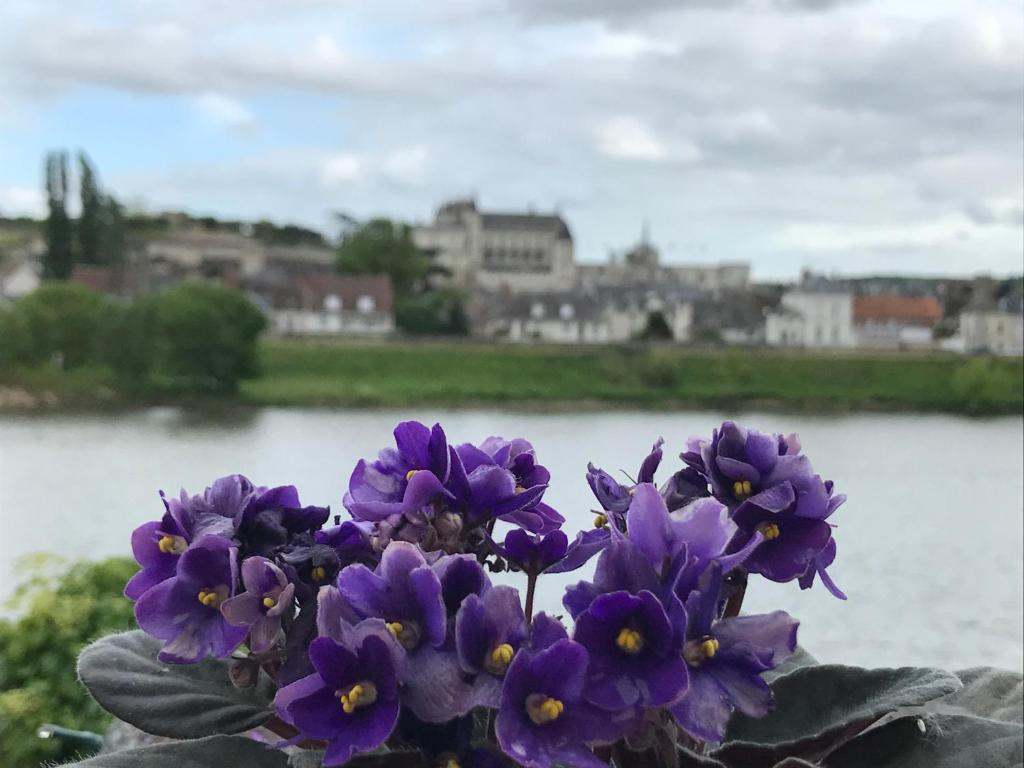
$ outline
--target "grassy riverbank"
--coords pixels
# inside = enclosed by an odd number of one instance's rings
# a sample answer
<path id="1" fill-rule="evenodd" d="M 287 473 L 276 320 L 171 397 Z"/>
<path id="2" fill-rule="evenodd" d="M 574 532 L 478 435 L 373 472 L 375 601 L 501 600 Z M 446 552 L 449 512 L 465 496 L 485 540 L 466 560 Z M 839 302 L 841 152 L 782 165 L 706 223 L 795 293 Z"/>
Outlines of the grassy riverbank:
<path id="1" fill-rule="evenodd" d="M 534 347 L 452 342 L 335 343 L 268 340 L 262 346 L 263 376 L 243 383 L 236 401 L 247 405 L 304 406 L 404 406 L 408 405 L 550 407 L 751 407 L 793 410 L 888 410 L 987 413 L 1021 413 L 1024 409 L 1024 370 L 1020 359 L 994 360 L 918 354 L 842 354 L 787 351 L 656 347 Z M 156 392 L 120 394 L 113 380 L 99 372 L 78 371 L 71 375 L 40 371 L 0 373 L 0 387 L 23 388 L 35 396 L 73 406 L 125 402 L 179 402 L 182 397 Z"/>

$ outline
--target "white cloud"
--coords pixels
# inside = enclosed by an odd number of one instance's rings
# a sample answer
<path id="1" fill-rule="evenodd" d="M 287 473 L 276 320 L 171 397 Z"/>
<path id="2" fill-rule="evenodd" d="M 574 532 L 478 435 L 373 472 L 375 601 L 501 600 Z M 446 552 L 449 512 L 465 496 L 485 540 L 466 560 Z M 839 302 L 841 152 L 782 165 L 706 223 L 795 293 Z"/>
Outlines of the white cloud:
<path id="1" fill-rule="evenodd" d="M 194 102 L 196 108 L 203 118 L 218 127 L 231 130 L 247 131 L 252 129 L 256 124 L 255 116 L 239 101 L 219 93 L 207 92 L 195 98 Z"/>
<path id="2" fill-rule="evenodd" d="M 428 162 L 429 154 L 427 148 L 420 146 L 398 149 L 387 155 L 383 161 L 383 169 L 389 177 L 399 184 L 418 185 L 423 183 Z"/>
<path id="3" fill-rule="evenodd" d="M 667 153 L 666 147 L 643 121 L 635 117 L 627 116 L 616 116 L 607 121 L 597 129 L 597 148 L 600 153 L 610 158 L 653 161 L 663 159 Z"/>
<path id="4" fill-rule="evenodd" d="M 335 186 L 357 180 L 360 176 L 362 165 L 361 159 L 353 153 L 340 152 L 331 154 L 323 158 L 321 169 L 321 179 L 326 186 Z"/>
<path id="5" fill-rule="evenodd" d="M 39 187 L 16 185 L 0 186 L 0 215 L 7 216 L 45 216 L 45 203 L 43 193 Z"/>
<path id="6" fill-rule="evenodd" d="M 135 0 L 70 5 L 53 0 L 17 0 L 0 6 L 0 185 L 35 188 L 39 163 L 8 161 L 43 155 L 52 120 L 82 126 L 83 135 L 103 135 L 109 146 L 90 146 L 115 194 L 232 216 L 288 216 L 313 224 L 330 208 L 423 219 L 447 196 L 477 193 L 481 206 L 561 208 L 571 223 L 580 258 L 592 260 L 628 245 L 648 218 L 668 259 L 749 258 L 758 276 L 791 276 L 801 263 L 849 258 L 859 267 L 967 263 L 968 242 L 978 263 L 1018 263 L 1021 245 L 1022 95 L 1019 64 L 1024 52 L 1018 0 L 871 0 L 465 0 L 431 5 L 385 0 L 371 6 L 326 0 L 139 3 Z M 144 173 L 116 145 L 133 141 L 154 106 L 171 113 L 180 106 L 229 132 L 259 126 L 259 148 L 242 157 L 220 136 L 196 159 L 194 137 L 161 134 Z"/>

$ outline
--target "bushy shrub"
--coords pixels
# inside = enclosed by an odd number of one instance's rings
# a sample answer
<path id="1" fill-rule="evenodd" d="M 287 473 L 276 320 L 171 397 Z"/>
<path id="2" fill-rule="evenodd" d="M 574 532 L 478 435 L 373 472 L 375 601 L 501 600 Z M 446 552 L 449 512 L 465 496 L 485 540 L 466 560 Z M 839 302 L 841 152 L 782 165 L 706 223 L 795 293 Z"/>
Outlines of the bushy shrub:
<path id="1" fill-rule="evenodd" d="M 143 327 L 151 327 L 149 349 L 156 374 L 190 390 L 235 391 L 240 380 L 258 375 L 259 367 L 257 340 L 266 323 L 265 318 L 256 306 L 238 291 L 207 283 L 186 282 L 151 298 L 152 306 L 139 308 L 137 318 Z"/>
<path id="2" fill-rule="evenodd" d="M 15 591 L 10 605 L 15 617 L 0 620 L 0 766 L 27 768 L 61 757 L 59 743 L 40 740 L 35 733 L 43 722 L 82 730 L 103 731 L 110 718 L 94 703 L 76 677 L 76 658 L 83 645 L 107 633 L 130 627 L 133 623 L 132 604 L 121 595 L 125 581 L 137 570 L 132 560 L 120 559 L 76 564 L 65 570 L 64 564 L 55 558 L 38 558 L 28 566 L 29 577 Z"/>
<path id="3" fill-rule="evenodd" d="M 436 290 L 400 300 L 396 308 L 396 325 L 403 332 L 410 335 L 442 335 L 463 336 L 469 333 L 469 325 L 461 294 L 450 290 Z"/>
<path id="4" fill-rule="evenodd" d="M 999 405 L 1014 398 L 1014 383 L 1011 372 L 990 358 L 975 358 L 960 366 L 953 375 L 951 384 L 955 394 L 962 402 L 964 408 L 971 413 L 984 413 L 996 410 Z"/>
<path id="5" fill-rule="evenodd" d="M 30 294 L 20 299 L 14 306 L 15 323 L 22 327 L 27 344 L 20 352 L 19 361 L 29 364 L 44 362 L 56 354 L 61 354 L 64 367 L 74 367 L 96 362 L 99 356 L 101 333 L 105 321 L 112 311 L 110 302 L 98 293 L 73 283 L 56 282 L 44 284 Z"/>

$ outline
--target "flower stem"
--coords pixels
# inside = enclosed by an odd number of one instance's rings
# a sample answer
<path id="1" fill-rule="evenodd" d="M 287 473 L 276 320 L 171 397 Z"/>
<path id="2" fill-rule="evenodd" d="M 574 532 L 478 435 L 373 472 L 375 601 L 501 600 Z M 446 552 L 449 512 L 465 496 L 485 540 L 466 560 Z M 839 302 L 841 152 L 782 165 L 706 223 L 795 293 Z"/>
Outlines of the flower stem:
<path id="1" fill-rule="evenodd" d="M 530 571 L 527 575 L 527 592 L 525 606 L 525 616 L 528 623 L 532 621 L 534 597 L 537 579 L 537 574 Z"/>

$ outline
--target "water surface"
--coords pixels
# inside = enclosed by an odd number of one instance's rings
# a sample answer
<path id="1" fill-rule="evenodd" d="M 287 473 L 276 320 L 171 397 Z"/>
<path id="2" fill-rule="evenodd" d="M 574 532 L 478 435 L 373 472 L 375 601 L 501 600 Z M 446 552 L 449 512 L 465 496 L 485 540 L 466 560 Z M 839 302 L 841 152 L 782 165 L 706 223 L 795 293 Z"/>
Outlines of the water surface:
<path id="1" fill-rule="evenodd" d="M 766 431 L 797 431 L 817 470 L 850 497 L 835 517 L 839 556 L 831 572 L 850 598 L 844 604 L 819 588 L 807 591 L 757 580 L 748 594 L 746 610 L 785 609 L 802 620 L 800 641 L 820 659 L 871 666 L 936 665 L 954 669 L 980 664 L 1022 669 L 1022 580 L 1024 420 L 1015 417 L 986 420 L 924 415 L 796 416 L 728 413 Z M 15 561 L 22 554 L 45 551 L 78 558 L 128 554 L 131 528 L 162 513 L 156 489 L 199 491 L 216 476 L 240 471 L 262 485 L 296 483 L 305 503 L 330 504 L 337 512 L 353 463 L 390 443 L 390 429 L 400 419 L 440 420 L 454 441 L 477 441 L 491 434 L 529 437 L 554 478 L 546 499 L 568 517 L 567 530 L 590 525 L 594 505 L 583 477 L 587 461 L 633 474 L 656 436 L 667 439 L 664 479 L 689 435 L 706 434 L 726 415 L 714 412 L 545 414 L 424 409 L 389 411 L 264 410 L 215 415 L 162 407 L 119 415 L 0 416 L 0 598 L 16 584 Z M 543 580 L 537 607 L 559 613 L 561 589 L 586 572 Z"/>

